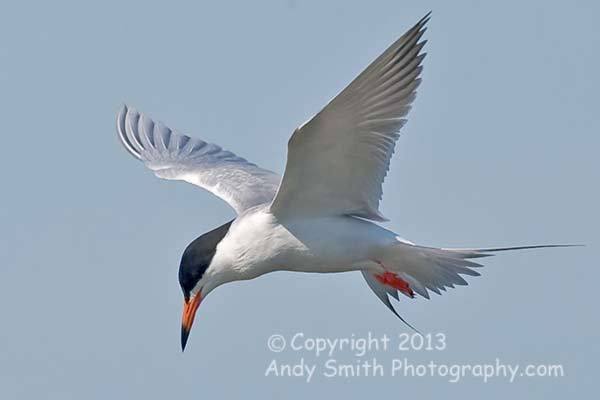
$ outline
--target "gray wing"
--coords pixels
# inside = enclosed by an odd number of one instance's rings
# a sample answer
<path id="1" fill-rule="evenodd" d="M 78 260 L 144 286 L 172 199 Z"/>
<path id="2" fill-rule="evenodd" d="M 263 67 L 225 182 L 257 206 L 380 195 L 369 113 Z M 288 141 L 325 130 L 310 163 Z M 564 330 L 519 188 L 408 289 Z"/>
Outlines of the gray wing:
<path id="1" fill-rule="evenodd" d="M 165 179 L 186 181 L 207 190 L 227 202 L 238 214 L 251 207 L 261 204 L 271 202 L 279 186 L 280 176 L 273 172 L 259 167 L 214 144 L 207 143 L 199 139 L 190 137 L 172 130 L 160 122 L 156 123 L 145 115 L 124 105 L 118 115 L 117 122 L 117 130 L 122 144 L 131 155 L 140 160 L 159 177 Z"/>
<path id="2" fill-rule="evenodd" d="M 288 144 L 288 154 L 285 172 L 280 188 L 271 206 L 272 212 L 277 215 L 296 216 L 354 215 L 373 220 L 386 220 L 379 211 L 379 205 L 382 195 L 382 187 L 400 130 L 410 109 L 420 82 L 421 63 L 425 55 L 420 53 L 425 42 L 419 42 L 429 18 L 429 14 L 393 44 L 347 87 L 313 118 L 295 130 Z"/>

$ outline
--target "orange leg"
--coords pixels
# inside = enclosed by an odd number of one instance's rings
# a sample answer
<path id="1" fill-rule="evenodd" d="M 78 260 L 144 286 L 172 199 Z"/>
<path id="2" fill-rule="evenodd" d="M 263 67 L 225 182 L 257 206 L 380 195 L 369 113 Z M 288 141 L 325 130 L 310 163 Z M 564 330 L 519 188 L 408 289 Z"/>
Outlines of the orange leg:
<path id="1" fill-rule="evenodd" d="M 414 299 L 415 295 L 408 283 L 397 275 L 391 272 L 387 271 L 381 274 L 374 274 L 375 278 L 381 283 L 388 286 L 392 287 L 398 290 L 408 296 Z"/>

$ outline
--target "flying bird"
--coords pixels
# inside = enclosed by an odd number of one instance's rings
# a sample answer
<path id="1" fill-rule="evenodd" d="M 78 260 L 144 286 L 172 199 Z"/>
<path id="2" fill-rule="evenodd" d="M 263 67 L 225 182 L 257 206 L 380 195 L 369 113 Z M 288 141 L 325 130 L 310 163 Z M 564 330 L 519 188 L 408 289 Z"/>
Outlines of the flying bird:
<path id="1" fill-rule="evenodd" d="M 360 271 L 369 287 L 392 312 L 406 323 L 390 303 L 389 295 L 398 300 L 400 293 L 410 298 L 419 295 L 429 299 L 429 292 L 439 293 L 455 286 L 468 284 L 462 276 L 478 276 L 479 259 L 506 250 L 561 246 L 555 245 L 460 249 L 427 247 L 412 243 L 376 223 L 387 220 L 379 210 L 383 184 L 400 130 L 405 123 L 420 84 L 425 41 L 421 41 L 430 15 L 429 13 L 395 42 L 319 112 L 295 130 L 289 140 L 286 166 L 283 176 L 260 167 L 216 145 L 179 133 L 124 104 L 118 115 L 117 128 L 120 140 L 129 153 L 140 160 L 160 178 L 185 181 L 207 190 L 227 202 L 237 213 L 236 218 L 197 238 L 188 245 L 182 256 L 179 269 L 179 281 L 184 298 L 180 345 L 184 351 L 199 304 L 216 288 L 228 282 L 253 279 L 267 273 L 278 270 L 319 273 Z"/>

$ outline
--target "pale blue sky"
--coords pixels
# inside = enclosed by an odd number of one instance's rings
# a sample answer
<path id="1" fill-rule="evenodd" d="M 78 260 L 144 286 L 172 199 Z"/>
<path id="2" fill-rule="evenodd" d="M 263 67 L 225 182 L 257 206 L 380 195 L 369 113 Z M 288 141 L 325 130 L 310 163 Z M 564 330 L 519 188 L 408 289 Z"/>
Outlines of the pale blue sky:
<path id="1" fill-rule="evenodd" d="M 167 2 L 161 6 L 147 2 L 4 2 L 0 9 L 0 107 L 3 139 L 0 244 L 0 397 L 4 399 L 46 399 L 287 397 L 371 398 L 381 397 L 557 398 L 576 393 L 587 399 L 596 393 L 600 340 L 596 292 L 600 274 L 595 253 L 598 241 L 599 161 L 600 30 L 596 21 L 600 6 L 592 1 L 555 2 L 397 1 L 365 2 L 288 1 L 260 2 Z M 384 190 L 383 213 L 393 220 L 385 225 L 414 242 L 444 246 L 493 246 L 563 242 L 587 243 L 586 248 L 517 252 L 489 259 L 481 277 L 432 300 L 402 298 L 396 309 L 423 332 L 445 332 L 449 347 L 441 353 L 410 352 L 415 362 L 463 363 L 492 362 L 498 357 L 509 363 L 563 363 L 564 378 L 523 378 L 512 384 L 501 378 L 485 384 L 474 377 L 452 385 L 442 378 L 395 378 L 317 379 L 307 384 L 302 379 L 264 377 L 270 360 L 293 361 L 303 354 L 269 352 L 265 342 L 273 332 L 334 338 L 371 333 L 395 335 L 406 330 L 369 291 L 359 274 L 317 275 L 279 273 L 217 289 L 201 307 L 185 354 L 180 353 L 179 335 L 182 298 L 176 277 L 180 256 L 188 242 L 234 216 L 223 202 L 189 185 L 158 180 L 120 148 L 113 125 L 120 104 L 125 101 L 174 128 L 221 145 L 265 167 L 281 172 L 285 161 L 285 145 L 293 129 L 326 103 L 376 56 L 428 11 L 432 9 L 422 87 L 399 143 Z M 377 354 L 386 363 L 398 353 Z"/>

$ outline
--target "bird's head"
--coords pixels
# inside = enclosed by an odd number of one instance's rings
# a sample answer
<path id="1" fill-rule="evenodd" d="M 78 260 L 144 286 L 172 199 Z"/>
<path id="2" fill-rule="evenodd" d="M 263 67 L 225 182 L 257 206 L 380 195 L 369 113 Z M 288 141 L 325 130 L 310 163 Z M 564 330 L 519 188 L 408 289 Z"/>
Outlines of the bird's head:
<path id="1" fill-rule="evenodd" d="M 211 231 L 202 235 L 189 244 L 185 250 L 182 257 L 179 270 L 179 281 L 184 297 L 184 305 L 182 318 L 181 337 L 182 352 L 184 350 L 193 324 L 196 312 L 201 302 L 208 294 L 211 291 L 222 283 L 218 274 L 213 271 L 212 261 L 215 255 L 217 246 L 227 233 L 232 222 L 231 221 Z"/>

